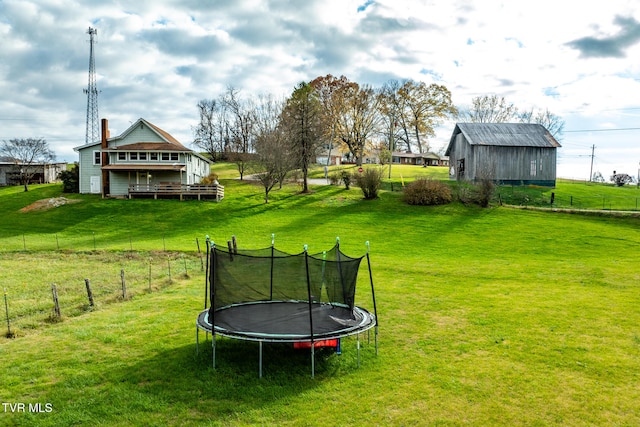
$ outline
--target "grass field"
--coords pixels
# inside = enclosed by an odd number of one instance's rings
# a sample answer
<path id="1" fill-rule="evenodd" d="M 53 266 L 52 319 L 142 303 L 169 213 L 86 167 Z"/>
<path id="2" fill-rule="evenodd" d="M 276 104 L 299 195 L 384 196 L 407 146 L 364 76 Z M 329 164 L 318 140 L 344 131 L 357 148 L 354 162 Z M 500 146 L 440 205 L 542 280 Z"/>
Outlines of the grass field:
<path id="1" fill-rule="evenodd" d="M 0 287 L 6 288 L 11 310 L 40 303 L 42 310 L 15 320 L 17 339 L 0 338 L 0 364 L 2 375 L 0 425 L 337 425 L 640 425 L 640 368 L 640 264 L 640 218 L 571 214 L 496 207 L 485 209 L 456 203 L 439 207 L 405 206 L 399 192 L 383 191 L 376 201 L 364 201 L 358 188 L 315 186 L 312 194 L 300 195 L 295 184 L 273 192 L 265 206 L 261 188 L 233 180 L 233 168 L 219 167 L 227 195 L 221 203 L 165 200 L 102 200 L 94 196 L 64 195 L 79 202 L 44 211 L 19 212 L 33 201 L 61 195 L 58 185 L 35 186 L 27 193 L 15 188 L 0 188 Z M 211 369 L 211 350 L 206 346 L 195 353 L 195 317 L 202 308 L 204 278 L 199 266 L 196 243 L 207 235 L 220 244 L 235 234 L 241 247 L 268 247 L 273 232 L 279 249 L 298 252 L 307 243 L 312 251 L 329 248 L 338 235 L 347 254 L 362 255 L 369 240 L 380 325 L 378 356 L 372 344 L 362 344 L 361 367 L 357 367 L 355 339 L 346 339 L 340 356 L 326 352 L 317 357 L 316 376 L 311 379 L 309 352 L 294 352 L 289 346 L 265 345 L 263 379 L 258 378 L 257 345 L 225 339 L 218 341 L 217 370 Z M 85 277 L 105 289 L 94 309 L 88 310 L 82 300 L 68 302 L 69 310 L 58 323 L 49 321 L 50 283 L 66 284 L 65 292 L 83 294 Z M 570 191 L 592 197 L 622 189 L 617 194 L 634 194 L 632 189 L 559 182 L 556 198 Z M 126 299 L 116 297 L 122 268 L 132 272 L 132 295 Z M 361 273 L 356 303 L 369 309 L 368 276 Z M 41 412 L 12 411 L 20 402 Z M 170 257 L 174 278 L 169 282 L 164 264 Z M 148 268 L 151 263 L 153 271 L 149 290 Z"/>

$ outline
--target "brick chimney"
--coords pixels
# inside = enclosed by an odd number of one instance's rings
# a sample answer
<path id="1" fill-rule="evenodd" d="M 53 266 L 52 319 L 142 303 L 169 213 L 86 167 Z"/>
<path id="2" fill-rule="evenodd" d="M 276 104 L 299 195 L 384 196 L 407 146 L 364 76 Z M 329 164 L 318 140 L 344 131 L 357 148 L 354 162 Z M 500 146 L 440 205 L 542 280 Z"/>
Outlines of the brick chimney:
<path id="1" fill-rule="evenodd" d="M 109 181 L 109 175 L 108 171 L 104 169 L 104 166 L 109 164 L 108 153 L 105 151 L 108 149 L 107 140 L 109 138 L 110 134 L 108 127 L 108 120 L 104 117 L 101 121 L 101 149 L 103 150 L 101 154 L 102 176 L 102 196 L 103 198 L 109 194 L 109 190 L 110 186 Z"/>
<path id="2" fill-rule="evenodd" d="M 110 133 L 108 127 L 108 121 L 106 118 L 102 118 L 104 119 L 101 119 L 101 148 L 104 149 L 108 148 L 107 145 L 107 140 L 110 136 Z"/>

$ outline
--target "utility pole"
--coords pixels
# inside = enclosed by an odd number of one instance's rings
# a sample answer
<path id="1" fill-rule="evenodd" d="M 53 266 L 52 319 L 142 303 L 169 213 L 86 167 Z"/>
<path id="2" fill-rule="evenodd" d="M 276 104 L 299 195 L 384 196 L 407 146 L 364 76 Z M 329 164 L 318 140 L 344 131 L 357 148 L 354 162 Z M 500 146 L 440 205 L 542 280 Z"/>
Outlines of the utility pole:
<path id="1" fill-rule="evenodd" d="M 90 27 L 87 32 L 90 36 L 90 55 L 89 68 L 88 85 L 84 92 L 87 96 L 86 129 L 85 145 L 99 140 L 98 117 L 98 92 L 96 84 L 96 78 L 94 52 L 94 38 L 97 34 L 97 30 Z"/>
<path id="2" fill-rule="evenodd" d="M 592 145 L 591 163 L 590 173 L 589 178 L 589 182 L 593 181 L 592 180 L 593 174 L 593 169 L 594 155 L 595 145 Z"/>

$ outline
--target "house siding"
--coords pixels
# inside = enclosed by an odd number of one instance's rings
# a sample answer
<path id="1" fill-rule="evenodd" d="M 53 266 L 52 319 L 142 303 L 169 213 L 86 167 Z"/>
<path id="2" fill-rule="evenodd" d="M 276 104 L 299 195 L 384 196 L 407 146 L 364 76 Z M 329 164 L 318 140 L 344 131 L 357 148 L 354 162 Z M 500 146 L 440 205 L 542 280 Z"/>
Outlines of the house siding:
<path id="1" fill-rule="evenodd" d="M 85 147 L 79 150 L 79 163 L 81 166 L 79 176 L 79 189 L 80 193 L 91 193 L 91 176 L 96 176 L 101 177 L 101 165 L 93 165 L 94 157 L 94 151 L 100 151 L 100 143 L 94 145 Z"/>

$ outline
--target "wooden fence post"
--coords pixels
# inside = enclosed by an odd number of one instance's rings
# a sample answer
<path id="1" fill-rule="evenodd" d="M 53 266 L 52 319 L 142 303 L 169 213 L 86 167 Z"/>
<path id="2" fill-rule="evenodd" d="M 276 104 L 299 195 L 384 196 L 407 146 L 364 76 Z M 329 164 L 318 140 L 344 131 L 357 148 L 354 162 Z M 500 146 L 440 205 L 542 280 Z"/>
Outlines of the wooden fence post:
<path id="1" fill-rule="evenodd" d="M 92 308 L 94 305 L 94 301 L 90 284 L 90 280 L 87 278 L 88 279 L 84 279 L 88 297 L 89 301 L 89 304 Z"/>
<path id="2" fill-rule="evenodd" d="M 204 271 L 204 263 L 202 254 L 198 238 L 196 238 L 197 247 L 198 253 L 200 259 L 201 267 L 201 271 Z M 636 204 L 637 206 L 637 202 L 636 200 Z"/>
<path id="3" fill-rule="evenodd" d="M 169 283 L 172 283 L 171 270 L 171 262 L 169 257 L 167 257 L 168 271 Z"/>
<path id="4" fill-rule="evenodd" d="M 123 300 L 124 299 L 126 299 L 126 291 L 125 274 L 124 269 L 121 269 L 121 274 L 120 272 L 121 277 L 122 293 Z"/>
<path id="5" fill-rule="evenodd" d="M 52 287 L 52 293 L 54 305 L 54 310 L 57 318 L 60 318 L 61 316 L 60 308 L 59 303 L 58 297 L 57 288 L 55 284 L 52 284 L 51 289 Z"/>
<path id="6" fill-rule="evenodd" d="M 4 291 L 4 298 L 6 315 L 7 325 L 8 330 L 7 333 L 7 338 L 11 338 L 13 337 L 13 333 L 11 332 L 10 325 L 10 321 L 8 309 L 8 306 L 7 291 L 5 286 Z"/>
<path id="7" fill-rule="evenodd" d="M 184 255 L 184 254 L 182 255 L 184 267 L 185 272 L 185 276 L 188 277 L 187 260 L 185 256 Z"/>

